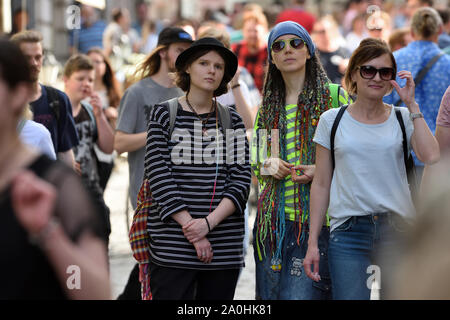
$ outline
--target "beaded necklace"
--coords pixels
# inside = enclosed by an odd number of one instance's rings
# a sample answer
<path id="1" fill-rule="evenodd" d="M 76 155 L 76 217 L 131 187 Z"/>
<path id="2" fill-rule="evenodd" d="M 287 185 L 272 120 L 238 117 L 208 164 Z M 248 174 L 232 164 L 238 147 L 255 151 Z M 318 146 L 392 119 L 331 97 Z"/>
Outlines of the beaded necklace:
<path id="1" fill-rule="evenodd" d="M 213 113 L 214 107 L 217 111 L 217 106 L 216 101 L 217 100 L 213 99 L 210 112 L 209 113 L 206 119 L 204 119 L 201 117 L 200 116 L 192 106 L 189 101 L 188 96 L 188 94 L 186 94 L 186 101 L 188 106 L 195 114 L 198 117 L 202 124 L 202 132 L 203 136 L 208 136 L 206 126 L 210 118 L 210 117 Z"/>

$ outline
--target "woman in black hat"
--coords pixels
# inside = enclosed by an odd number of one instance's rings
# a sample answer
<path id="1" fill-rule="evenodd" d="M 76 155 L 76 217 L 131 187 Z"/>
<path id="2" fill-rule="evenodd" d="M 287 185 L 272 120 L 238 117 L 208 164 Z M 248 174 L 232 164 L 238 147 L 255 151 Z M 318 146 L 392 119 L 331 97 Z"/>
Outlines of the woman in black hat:
<path id="1" fill-rule="evenodd" d="M 237 57 L 214 38 L 204 38 L 195 42 L 179 56 L 176 62 L 176 83 L 187 94 L 171 102 L 177 107 L 175 119 L 169 101 L 154 107 L 150 118 L 145 161 L 145 178 L 149 181 L 153 202 L 148 223 L 148 231 L 150 236 L 149 247 L 151 257 L 150 270 L 150 285 L 153 299 L 233 299 L 240 268 L 244 267 L 243 248 L 244 226 L 244 211 L 248 196 L 251 178 L 251 171 L 248 159 L 249 154 L 244 125 L 238 113 L 219 104 L 215 97 L 227 92 L 227 84 L 235 74 L 237 67 Z M 223 132 L 227 132 L 227 139 L 233 132 L 234 143 L 225 143 Z"/>

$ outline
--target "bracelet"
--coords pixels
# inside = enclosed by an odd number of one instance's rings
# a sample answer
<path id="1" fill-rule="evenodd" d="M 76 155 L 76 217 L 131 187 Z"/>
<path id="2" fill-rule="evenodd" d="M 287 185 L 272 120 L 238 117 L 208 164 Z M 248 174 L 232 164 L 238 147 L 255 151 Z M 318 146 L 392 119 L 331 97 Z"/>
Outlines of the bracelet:
<path id="1" fill-rule="evenodd" d="M 234 88 L 240 87 L 240 84 L 238 83 L 234 85 L 230 88 L 232 89 L 236 89 Z"/>
<path id="2" fill-rule="evenodd" d="M 60 223 L 58 219 L 52 216 L 47 224 L 42 230 L 35 234 L 31 234 L 29 235 L 29 239 L 31 243 L 42 248 L 43 247 L 43 243 L 48 236 L 58 227 L 60 226 Z"/>
<path id="3" fill-rule="evenodd" d="M 208 227 L 208 231 L 211 232 L 211 230 L 209 222 L 207 218 L 208 217 L 204 217 L 204 218 L 206 221 Z"/>

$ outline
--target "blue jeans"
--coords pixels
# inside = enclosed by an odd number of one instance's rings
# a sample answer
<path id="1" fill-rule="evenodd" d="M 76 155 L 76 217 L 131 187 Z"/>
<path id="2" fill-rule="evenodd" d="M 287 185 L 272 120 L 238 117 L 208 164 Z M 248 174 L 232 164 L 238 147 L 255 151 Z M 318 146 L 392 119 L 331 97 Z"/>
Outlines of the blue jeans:
<path id="1" fill-rule="evenodd" d="M 333 300 L 370 300 L 371 281 L 367 281 L 377 276 L 381 283 L 381 295 L 386 294 L 390 282 L 388 278 L 390 270 L 395 266 L 401 239 L 407 227 L 405 221 L 398 215 L 391 213 L 378 213 L 364 216 L 352 217 L 331 232 L 329 241 L 328 258 L 331 277 Z"/>
<path id="2" fill-rule="evenodd" d="M 298 246 L 297 241 L 297 229 L 298 222 L 295 222 L 286 220 L 286 234 L 283 242 L 281 266 L 281 270 L 272 270 L 272 259 L 269 244 L 265 245 L 266 254 L 260 262 L 256 247 L 256 224 L 253 230 L 253 240 L 256 276 L 256 300 L 327 300 L 331 299 L 331 287 L 328 269 L 327 252 L 329 233 L 328 227 L 324 227 L 321 232 L 319 238 L 319 249 L 321 254 L 320 263 L 320 269 L 319 273 L 322 280 L 319 282 L 315 282 L 308 278 L 303 268 L 303 260 L 307 251 L 307 244 L 309 232 L 306 233 L 306 238 Z"/>

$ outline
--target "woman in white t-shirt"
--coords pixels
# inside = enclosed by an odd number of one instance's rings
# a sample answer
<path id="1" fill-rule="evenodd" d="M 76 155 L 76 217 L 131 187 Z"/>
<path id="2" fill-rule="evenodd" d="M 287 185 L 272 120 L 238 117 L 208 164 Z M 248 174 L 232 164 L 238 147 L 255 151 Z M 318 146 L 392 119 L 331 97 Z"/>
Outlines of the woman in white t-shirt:
<path id="1" fill-rule="evenodd" d="M 369 299 L 373 279 L 379 279 L 379 264 L 385 260 L 374 260 L 374 258 L 386 255 L 388 248 L 394 248 L 396 237 L 401 234 L 401 228 L 406 227 L 406 222 L 414 218 L 415 212 L 408 184 L 404 158 L 402 132 L 394 107 L 383 103 L 383 97 L 395 88 L 407 108 L 400 108 L 402 118 L 406 128 L 408 146 L 412 148 L 419 159 L 428 164 L 435 163 L 439 158 L 439 146 L 427 125 L 414 98 L 415 87 L 412 75 L 409 71 L 400 71 L 397 76 L 407 80 L 405 87 L 401 88 L 394 79 L 397 73 L 395 60 L 387 44 L 379 39 L 368 38 L 362 41 L 351 57 L 344 79 L 349 93 L 357 96 L 356 101 L 348 106 L 341 119 L 334 140 L 334 150 L 335 162 L 332 161 L 330 134 L 336 116 L 340 109 L 332 109 L 322 114 L 314 138 L 316 145 L 316 173 L 312 184 L 310 201 L 311 223 L 307 254 L 304 261 L 305 273 L 315 281 L 319 280 L 319 253 L 317 240 L 327 212 L 330 218 L 331 230 L 329 243 L 328 258 L 334 299 Z M 383 291 L 390 284 L 386 280 L 390 271 L 382 267 Z"/>
<path id="2" fill-rule="evenodd" d="M 50 133 L 46 127 L 41 124 L 36 122 L 32 120 L 33 116 L 31 109 L 27 106 L 24 111 L 22 118 L 19 123 L 18 128 L 18 132 L 22 142 L 27 145 L 35 148 L 53 160 L 56 160 L 56 155 Z"/>

